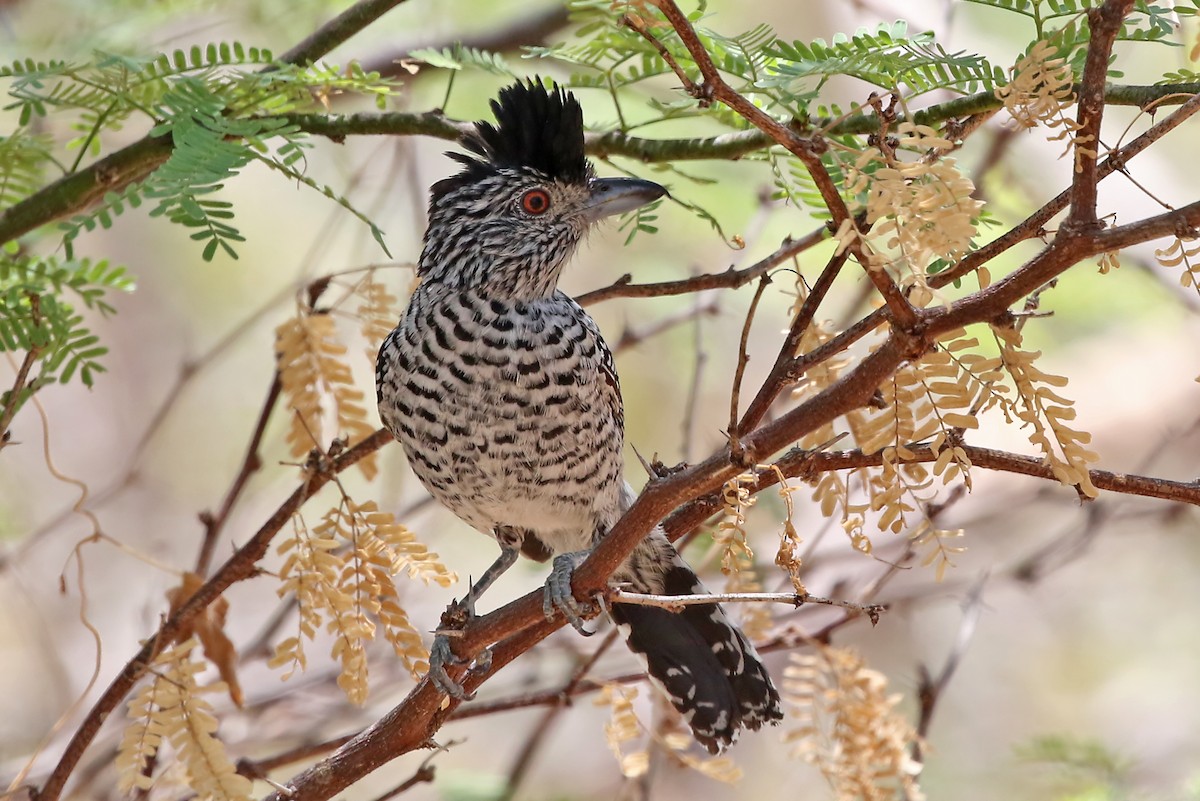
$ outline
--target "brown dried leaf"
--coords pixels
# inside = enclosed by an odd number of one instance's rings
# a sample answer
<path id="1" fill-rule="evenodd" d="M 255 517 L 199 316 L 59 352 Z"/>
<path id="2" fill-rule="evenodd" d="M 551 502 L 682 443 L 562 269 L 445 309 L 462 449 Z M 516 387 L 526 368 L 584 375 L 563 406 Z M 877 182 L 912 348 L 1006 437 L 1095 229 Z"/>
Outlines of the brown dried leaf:
<path id="1" fill-rule="evenodd" d="M 200 613 L 192 618 L 181 630 L 174 641 L 180 642 L 196 635 L 202 645 L 205 658 L 215 666 L 227 688 L 231 699 L 240 709 L 244 702 L 244 696 L 237 675 L 238 656 L 236 648 L 224 631 L 229 604 L 225 596 L 220 596 Z M 169 602 L 169 614 L 173 614 L 195 594 L 205 583 L 202 577 L 189 571 L 184 573 L 180 585 L 167 591 L 166 596 Z"/>

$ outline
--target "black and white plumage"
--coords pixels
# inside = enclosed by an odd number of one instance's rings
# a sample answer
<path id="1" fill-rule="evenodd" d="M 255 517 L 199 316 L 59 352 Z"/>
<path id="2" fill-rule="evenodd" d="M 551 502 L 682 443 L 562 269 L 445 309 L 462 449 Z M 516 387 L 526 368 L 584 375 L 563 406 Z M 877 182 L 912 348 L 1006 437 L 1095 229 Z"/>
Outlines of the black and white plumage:
<path id="1" fill-rule="evenodd" d="M 420 282 L 398 327 L 384 340 L 377 361 L 378 403 L 383 423 L 403 445 L 414 471 L 433 496 L 467 523 L 499 541 L 503 555 L 469 592 L 467 605 L 522 553 L 536 559 L 556 558 L 547 589 L 547 615 L 560 609 L 578 628 L 580 607 L 570 595 L 570 571 L 627 509 L 634 496 L 623 480 L 623 405 L 612 355 L 592 317 L 556 287 L 560 273 L 586 233 L 599 219 L 640 206 L 666 193 L 657 183 L 628 179 L 597 179 L 585 156 L 581 108 L 571 94 L 533 82 L 507 87 L 492 104 L 497 124 L 481 122 L 461 142 L 472 155 L 452 154 L 463 170 L 432 186 L 427 230 L 419 265 Z M 633 650 L 645 657 L 649 673 L 688 721 L 698 741 L 715 753 L 733 741 L 741 728 L 756 729 L 781 718 L 778 694 L 752 646 L 717 605 L 694 605 L 679 615 L 654 607 L 616 604 L 611 611 Z M 703 592 L 697 578 L 658 529 L 639 546 L 612 580 L 638 592 L 681 594 Z M 435 642 L 431 670 L 450 693 L 458 689 L 444 674 L 444 662 L 453 658 L 444 640 Z"/>

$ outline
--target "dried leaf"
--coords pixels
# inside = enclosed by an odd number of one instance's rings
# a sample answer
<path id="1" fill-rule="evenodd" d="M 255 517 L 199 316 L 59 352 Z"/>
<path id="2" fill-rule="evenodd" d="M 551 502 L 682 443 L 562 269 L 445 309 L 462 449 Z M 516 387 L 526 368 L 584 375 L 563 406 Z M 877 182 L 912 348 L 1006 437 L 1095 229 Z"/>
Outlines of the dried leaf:
<path id="1" fill-rule="evenodd" d="M 183 626 L 174 641 L 179 642 L 196 636 L 202 645 L 205 657 L 217 668 L 234 704 L 241 708 L 244 702 L 244 696 L 238 680 L 238 655 L 235 647 L 224 631 L 229 604 L 225 596 L 220 596 Z M 170 612 L 172 615 L 204 585 L 204 579 L 193 572 L 184 572 L 180 586 L 166 591 Z"/>

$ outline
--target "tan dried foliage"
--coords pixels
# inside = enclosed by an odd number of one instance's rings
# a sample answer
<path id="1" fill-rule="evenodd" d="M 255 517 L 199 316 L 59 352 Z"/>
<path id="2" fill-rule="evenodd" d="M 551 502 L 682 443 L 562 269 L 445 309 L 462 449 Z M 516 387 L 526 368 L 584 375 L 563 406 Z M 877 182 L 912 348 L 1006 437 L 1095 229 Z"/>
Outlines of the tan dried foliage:
<path id="1" fill-rule="evenodd" d="M 627 778 L 638 778 L 648 771 L 650 763 L 650 751 L 644 746 L 628 750 L 633 741 L 640 741 L 648 730 L 639 720 L 632 705 L 639 692 L 636 687 L 627 687 L 614 683 L 606 683 L 594 701 L 594 705 L 610 707 L 610 719 L 605 725 L 605 741 L 616 758 L 623 775 Z M 741 769 L 728 757 L 695 754 L 695 742 L 690 734 L 682 731 L 665 731 L 651 733 L 652 740 L 663 748 L 674 761 L 711 779 L 725 783 L 734 783 L 742 777 Z"/>
<path id="2" fill-rule="evenodd" d="M 398 300 L 385 285 L 377 280 L 372 269 L 356 290 L 361 300 L 356 312 L 356 316 L 360 323 L 362 335 L 367 345 L 366 354 L 369 365 L 373 369 L 379 348 L 383 341 L 396 325 Z"/>
<path id="3" fill-rule="evenodd" d="M 978 414 L 1002 402 L 1005 388 L 996 384 L 1003 376 L 1000 358 L 988 358 L 974 351 L 979 342 L 960 329 L 946 333 L 934 349 L 917 362 L 906 365 L 881 386 L 873 408 L 856 410 L 846 415 L 846 424 L 856 444 L 865 453 L 881 453 L 882 465 L 877 468 L 859 468 L 846 474 L 826 473 L 817 478 L 814 494 L 825 516 L 840 514 L 842 527 L 856 549 L 869 554 L 874 546 L 864 528 L 871 520 L 880 531 L 907 532 L 915 547 L 928 548 L 925 563 L 937 565 L 939 579 L 950 564 L 950 557 L 963 549 L 945 542 L 962 536 L 960 531 L 938 529 L 925 514 L 926 504 L 934 498 L 936 478 L 945 486 L 958 480 L 971 489 L 971 462 L 961 444 L 963 431 L 979 428 Z M 916 463 L 912 443 L 927 442 L 937 457 L 931 465 Z M 812 447 L 833 437 L 834 428 L 831 424 L 805 438 L 804 447 Z"/>
<path id="4" fill-rule="evenodd" d="M 154 767 L 170 765 L 170 761 L 163 758 L 162 747 L 165 740 L 174 753 L 175 760 L 183 766 L 188 788 L 199 798 L 217 801 L 239 801 L 250 797 L 253 782 L 239 774 L 216 735 L 218 723 L 211 706 L 200 696 L 204 693 L 226 692 L 225 685 L 219 682 L 200 688 L 195 677 L 205 669 L 205 663 L 191 660 L 191 653 L 199 642 L 193 638 L 165 649 L 151 664 L 146 684 L 131 697 L 128 709 L 130 723 L 123 735 L 115 762 L 121 791 L 148 790 L 157 783 L 153 775 Z"/>
<path id="5" fill-rule="evenodd" d="M 308 664 L 302 642 L 313 639 L 322 628 L 333 636 L 332 656 L 342 663 L 338 683 L 353 703 L 364 703 L 369 690 L 366 644 L 374 638 L 378 627 L 415 678 L 427 669 L 428 652 L 401 604 L 393 576 L 403 571 L 425 582 L 447 586 L 458 579 L 390 513 L 379 511 L 374 502 L 358 504 L 345 495 L 338 506 L 328 511 L 320 524 L 310 531 L 300 517 L 293 518 L 293 535 L 277 548 L 286 558 L 280 573 L 279 595 L 295 594 L 299 609 L 299 628 L 297 634 L 279 643 L 269 664 L 274 667 L 289 665 L 284 680 Z"/>
<path id="6" fill-rule="evenodd" d="M 972 181 L 958 170 L 955 159 L 939 158 L 902 161 L 894 151 L 869 146 L 857 154 L 854 164 L 846 170 L 846 189 L 852 195 L 866 194 L 865 211 L 870 230 L 862 234 L 850 218 L 843 222 L 837 234 L 839 253 L 858 238 L 874 269 L 892 268 L 898 272 L 900 287 L 909 290 L 909 300 L 915 305 L 924 306 L 934 299 L 935 293 L 927 284 L 927 269 L 937 259 L 956 261 L 969 251 L 977 230 L 976 221 L 983 203 L 972 196 L 976 190 Z M 897 127 L 900 146 L 916 152 L 946 151 L 954 146 L 931 127 L 905 122 Z"/>
<path id="7" fill-rule="evenodd" d="M 346 358 L 347 348 L 338 338 L 334 319 L 330 314 L 304 311 L 276 328 L 276 346 L 277 367 L 287 407 L 293 412 L 287 438 L 292 456 L 302 458 L 313 448 L 323 449 L 337 436 L 345 436 L 351 446 L 373 434 L 375 429 L 368 421 L 363 392 L 355 387 L 353 376 Z M 371 454 L 356 463 L 368 481 L 377 474 L 376 454 Z"/>
<path id="8" fill-rule="evenodd" d="M 1156 261 L 1165 268 L 1183 267 L 1180 276 L 1180 284 L 1184 287 L 1191 287 L 1200 295 L 1200 240 L 1193 238 L 1187 238 L 1175 237 L 1166 248 L 1156 249 L 1154 253 Z"/>
<path id="9" fill-rule="evenodd" d="M 725 516 L 718 525 L 714 537 L 715 544 L 721 549 L 721 560 L 722 572 L 728 575 L 735 573 L 743 562 L 752 562 L 754 554 L 747 541 L 747 532 L 745 528 L 747 510 L 755 504 L 757 499 L 750 491 L 748 486 L 756 481 L 756 475 L 752 472 L 745 472 L 727 481 L 721 490 Z"/>
<path id="10" fill-rule="evenodd" d="M 887 680 L 883 675 L 866 667 L 860 656 L 850 650 L 815 644 L 815 654 L 790 654 L 791 664 L 786 668 L 782 694 L 798 724 L 785 732 L 784 741 L 793 744 L 792 754 L 818 767 L 831 785 L 838 801 L 890 801 L 899 797 L 912 801 L 924 798 L 917 783 L 921 766 L 909 756 L 917 734 L 911 725 L 895 710 L 902 696 L 887 693 Z"/>
<path id="11" fill-rule="evenodd" d="M 1119 251 L 1109 251 L 1104 253 L 1099 257 L 1098 262 L 1099 274 L 1106 275 L 1114 269 L 1119 269 L 1121 265 L 1119 259 Z"/>
<path id="12" fill-rule="evenodd" d="M 1010 70 L 1011 79 L 1008 84 L 995 88 L 995 96 L 1003 103 L 1015 122 L 1022 128 L 1031 129 L 1040 125 L 1057 132 L 1049 137 L 1050 141 L 1067 141 L 1067 147 L 1063 155 L 1075 146 L 1077 171 L 1081 155 L 1088 152 L 1095 158 L 1095 151 L 1080 147 L 1091 142 L 1091 137 L 1075 136 L 1081 125 L 1066 113 L 1075 101 L 1073 86 L 1074 77 L 1070 66 L 1063 57 L 1055 57 L 1055 48 L 1048 41 L 1042 40 L 1035 43 L 1026 54 Z"/>
<path id="13" fill-rule="evenodd" d="M 805 594 L 807 591 L 799 577 L 803 566 L 799 551 L 802 540 L 793 522 L 795 512 L 792 495 L 798 488 L 790 485 L 780 468 L 773 464 L 767 468 L 775 473 L 779 488 L 779 494 L 785 505 L 785 517 L 778 547 L 775 558 L 775 564 L 784 570 L 788 575 L 796 594 Z"/>
<path id="14" fill-rule="evenodd" d="M 649 753 L 643 748 L 626 752 L 626 747 L 634 741 L 641 739 L 642 727 L 633 708 L 633 702 L 638 693 L 637 687 L 626 687 L 613 683 L 606 683 L 594 701 L 595 706 L 608 706 L 610 710 L 610 717 L 604 728 L 606 743 L 614 755 L 623 775 L 629 778 L 635 778 L 644 774 L 649 769 Z"/>
<path id="15" fill-rule="evenodd" d="M 1090 477 L 1089 464 L 1098 461 L 1099 455 L 1085 447 L 1091 440 L 1090 433 L 1071 428 L 1066 424 L 1077 417 L 1073 402 L 1056 392 L 1068 384 L 1067 378 L 1047 373 L 1034 364 L 1041 352 L 1022 350 L 1022 333 L 1015 328 L 992 325 L 992 330 L 1001 349 L 1002 365 L 1014 384 L 1016 398 L 1000 405 L 1009 422 L 1019 422 L 1030 429 L 1029 441 L 1040 448 L 1044 460 L 1056 478 L 1065 485 L 1074 486 L 1086 497 L 1093 498 L 1099 494 Z"/>
<path id="16" fill-rule="evenodd" d="M 228 601 L 222 596 L 205 607 L 201 613 L 193 617 L 182 626 L 174 641 L 181 642 L 197 636 L 203 648 L 204 656 L 216 667 L 227 688 L 231 699 L 239 708 L 243 706 L 244 698 L 237 675 L 238 654 L 234 645 L 223 631 L 229 607 Z M 166 594 L 169 604 L 169 614 L 172 615 L 204 585 L 204 578 L 192 572 L 185 572 L 179 587 L 168 590 Z"/>

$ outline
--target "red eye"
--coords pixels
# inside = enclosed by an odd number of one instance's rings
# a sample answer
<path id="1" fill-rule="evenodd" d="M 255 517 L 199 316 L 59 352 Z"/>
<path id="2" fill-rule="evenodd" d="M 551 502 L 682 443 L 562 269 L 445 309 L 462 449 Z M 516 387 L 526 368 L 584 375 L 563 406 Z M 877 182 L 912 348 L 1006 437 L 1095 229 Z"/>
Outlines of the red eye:
<path id="1" fill-rule="evenodd" d="M 545 190 L 539 189 L 534 189 L 525 193 L 521 200 L 521 205 L 524 211 L 530 214 L 537 215 L 541 214 L 548 210 L 550 205 L 550 199 L 549 195 Z"/>

